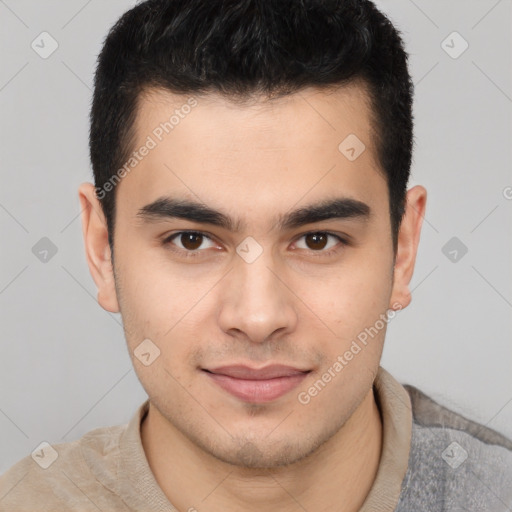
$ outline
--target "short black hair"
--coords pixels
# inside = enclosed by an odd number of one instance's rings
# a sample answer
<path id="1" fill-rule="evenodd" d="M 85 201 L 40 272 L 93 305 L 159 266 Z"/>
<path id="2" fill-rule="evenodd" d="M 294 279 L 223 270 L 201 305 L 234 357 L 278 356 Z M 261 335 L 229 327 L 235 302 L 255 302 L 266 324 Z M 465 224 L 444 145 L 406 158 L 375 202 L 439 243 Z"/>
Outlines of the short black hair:
<path id="1" fill-rule="evenodd" d="M 218 93 L 233 101 L 260 96 L 273 97 L 291 94 L 307 87 L 330 88 L 359 81 L 366 86 L 372 113 L 373 142 L 379 163 L 388 185 L 393 245 L 396 252 L 399 228 L 403 216 L 413 148 L 412 83 L 408 70 L 407 59 L 400 33 L 370 0 L 146 0 L 125 13 L 109 31 L 98 59 L 90 118 L 90 154 L 96 189 L 107 221 L 109 242 L 113 256 L 116 187 L 105 186 L 130 157 L 135 141 L 134 127 L 140 94 L 151 87 L 162 88 L 178 94 L 199 94 Z"/>

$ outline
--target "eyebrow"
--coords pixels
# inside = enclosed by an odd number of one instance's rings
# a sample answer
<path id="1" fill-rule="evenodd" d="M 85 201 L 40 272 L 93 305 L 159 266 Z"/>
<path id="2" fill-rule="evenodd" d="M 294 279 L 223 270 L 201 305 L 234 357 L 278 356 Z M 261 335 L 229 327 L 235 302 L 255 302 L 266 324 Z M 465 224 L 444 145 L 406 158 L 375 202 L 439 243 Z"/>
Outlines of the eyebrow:
<path id="1" fill-rule="evenodd" d="M 229 231 L 238 232 L 244 227 L 244 223 L 239 219 L 233 219 L 224 213 L 199 202 L 169 197 L 161 197 L 137 211 L 137 216 L 147 223 L 177 218 L 203 224 L 208 224 L 223 228 Z M 370 217 L 371 209 L 366 203 L 352 198 L 340 197 L 341 198 L 328 199 L 296 209 L 288 213 L 279 215 L 273 223 L 277 229 L 282 230 L 293 229 L 308 224 L 333 219 L 347 219 L 366 220 Z"/>

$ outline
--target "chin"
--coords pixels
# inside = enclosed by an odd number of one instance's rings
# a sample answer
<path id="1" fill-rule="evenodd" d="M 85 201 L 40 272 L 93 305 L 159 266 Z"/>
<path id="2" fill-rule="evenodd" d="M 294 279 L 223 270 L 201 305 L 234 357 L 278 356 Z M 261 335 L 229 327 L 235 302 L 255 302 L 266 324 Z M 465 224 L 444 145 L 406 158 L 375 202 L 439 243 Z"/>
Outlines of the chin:
<path id="1" fill-rule="evenodd" d="M 203 450 L 209 452 L 212 456 L 221 461 L 240 468 L 255 469 L 273 469 L 288 466 L 296 463 L 306 458 L 316 451 L 331 436 L 318 436 L 315 440 L 310 437 L 297 439 L 294 443 L 289 440 L 293 437 L 289 434 L 281 439 L 272 442 L 264 437 L 259 440 L 243 438 L 232 439 L 231 446 L 203 446 Z"/>
<path id="2" fill-rule="evenodd" d="M 275 447 L 265 446 L 260 447 L 252 442 L 247 442 L 239 448 L 230 452 L 220 453 L 212 453 L 212 455 L 222 461 L 241 468 L 254 469 L 271 469 L 290 465 L 307 456 L 303 448 L 299 452 L 298 447 L 288 444 L 277 450 Z"/>

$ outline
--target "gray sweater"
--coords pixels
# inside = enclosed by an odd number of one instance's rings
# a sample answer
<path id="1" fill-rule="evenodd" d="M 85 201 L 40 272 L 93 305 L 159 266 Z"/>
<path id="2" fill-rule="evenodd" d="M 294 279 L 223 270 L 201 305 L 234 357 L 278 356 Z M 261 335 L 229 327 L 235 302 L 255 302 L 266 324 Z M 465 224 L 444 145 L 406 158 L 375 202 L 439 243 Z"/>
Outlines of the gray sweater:
<path id="1" fill-rule="evenodd" d="M 484 426 L 469 420 L 438 404 L 413 386 L 404 385 L 411 399 L 413 416 L 412 437 L 407 473 L 403 481 L 397 512 L 459 512 L 466 511 L 477 512 L 481 511 L 492 512 L 512 511 L 512 442 L 496 432 Z"/>

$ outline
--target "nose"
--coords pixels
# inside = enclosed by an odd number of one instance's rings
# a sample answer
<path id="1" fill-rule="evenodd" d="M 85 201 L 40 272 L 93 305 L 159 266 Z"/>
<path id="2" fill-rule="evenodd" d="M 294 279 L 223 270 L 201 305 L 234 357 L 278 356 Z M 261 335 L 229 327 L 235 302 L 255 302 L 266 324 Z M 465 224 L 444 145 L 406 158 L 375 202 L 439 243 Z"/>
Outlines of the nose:
<path id="1" fill-rule="evenodd" d="M 219 297 L 220 305 L 219 323 L 223 331 L 232 335 L 245 338 L 254 343 L 262 343 L 273 337 L 281 336 L 294 330 L 298 321 L 296 298 L 286 283 L 284 272 L 284 266 L 275 262 L 269 251 L 264 251 L 256 260 L 250 263 L 239 257 L 235 260 L 234 267 L 228 274 L 222 284 L 222 292 Z"/>

